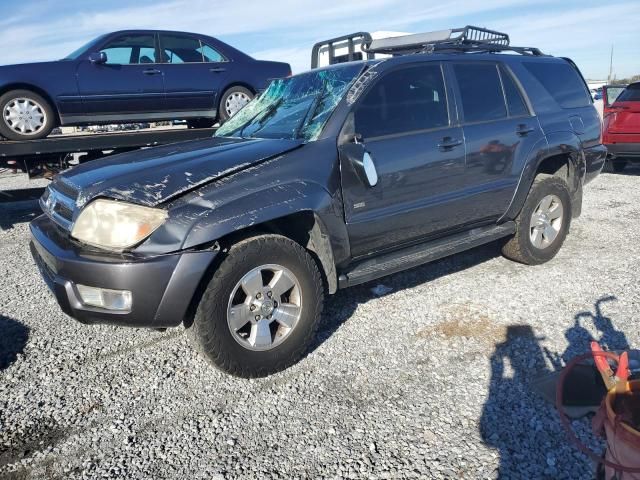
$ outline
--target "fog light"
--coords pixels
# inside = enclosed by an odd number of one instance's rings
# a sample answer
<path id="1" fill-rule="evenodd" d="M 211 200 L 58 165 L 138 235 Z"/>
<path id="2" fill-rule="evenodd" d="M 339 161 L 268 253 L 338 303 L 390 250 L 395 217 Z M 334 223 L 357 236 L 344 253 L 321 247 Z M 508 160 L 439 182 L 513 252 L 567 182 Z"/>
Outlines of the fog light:
<path id="1" fill-rule="evenodd" d="M 110 310 L 127 311 L 131 309 L 132 301 L 132 295 L 130 291 L 124 290 L 115 290 L 93 287 L 77 284 L 77 288 L 83 304 L 93 306 Z"/>

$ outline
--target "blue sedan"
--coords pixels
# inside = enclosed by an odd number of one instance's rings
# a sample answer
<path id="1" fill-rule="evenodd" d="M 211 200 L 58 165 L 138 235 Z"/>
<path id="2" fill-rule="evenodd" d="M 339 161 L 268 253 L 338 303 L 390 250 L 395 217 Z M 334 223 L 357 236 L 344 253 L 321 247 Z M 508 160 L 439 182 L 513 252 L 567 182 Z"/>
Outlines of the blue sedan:
<path id="1" fill-rule="evenodd" d="M 291 75 L 290 66 L 285 63 L 256 60 L 236 49 L 212 37 L 190 33 L 148 30 L 129 30 L 116 32 L 100 36 L 59 61 L 0 66 L 0 135 L 11 140 L 26 140 L 46 137 L 56 126 L 186 119 L 190 127 L 207 127 L 229 118 L 247 103 L 273 79 Z"/>

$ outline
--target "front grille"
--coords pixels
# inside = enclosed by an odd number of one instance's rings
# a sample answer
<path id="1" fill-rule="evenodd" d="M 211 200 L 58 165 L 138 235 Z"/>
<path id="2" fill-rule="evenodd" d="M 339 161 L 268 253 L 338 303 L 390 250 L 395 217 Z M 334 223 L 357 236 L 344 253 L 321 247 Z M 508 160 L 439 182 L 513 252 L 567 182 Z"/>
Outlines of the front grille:
<path id="1" fill-rule="evenodd" d="M 73 211 L 69 207 L 62 203 L 57 203 L 53 209 L 54 213 L 58 215 L 66 220 L 70 222 L 73 220 Z"/>
<path id="2" fill-rule="evenodd" d="M 63 195 L 71 199 L 75 202 L 77 199 L 79 194 L 79 190 L 75 187 L 60 179 L 57 179 L 52 183 L 52 187 Z"/>
<path id="3" fill-rule="evenodd" d="M 47 190 L 40 200 L 41 207 L 48 217 L 65 230 L 70 231 L 73 223 L 76 208 L 75 199 L 64 194 L 60 188 L 61 183 L 56 183 L 48 186 Z M 77 199 L 79 190 L 75 189 L 74 194 Z M 71 193 L 69 187 L 64 191 Z"/>

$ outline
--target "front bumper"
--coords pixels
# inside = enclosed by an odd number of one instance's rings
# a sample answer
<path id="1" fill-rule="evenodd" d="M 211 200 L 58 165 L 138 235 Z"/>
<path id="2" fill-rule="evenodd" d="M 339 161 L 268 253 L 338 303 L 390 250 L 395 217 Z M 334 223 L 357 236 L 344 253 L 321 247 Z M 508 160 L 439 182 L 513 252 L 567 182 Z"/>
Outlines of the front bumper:
<path id="1" fill-rule="evenodd" d="M 640 161 L 640 143 L 615 143 L 613 144 L 606 144 L 607 148 L 610 154 L 614 158 L 623 158 L 626 160 Z"/>
<path id="2" fill-rule="evenodd" d="M 85 251 L 81 249 L 60 233 L 59 228 L 47 217 L 42 215 L 31 222 L 32 240 L 30 246 L 33 257 L 45 281 L 65 313 L 83 323 L 90 324 L 101 323 L 137 327 L 165 328 L 179 325 L 183 321 L 196 291 L 208 268 L 217 254 L 217 250 L 208 250 L 161 255 L 137 259 L 124 256 Z M 133 301 L 130 311 L 115 311 L 84 305 L 78 293 L 77 284 L 116 290 L 128 290 L 132 292 Z"/>

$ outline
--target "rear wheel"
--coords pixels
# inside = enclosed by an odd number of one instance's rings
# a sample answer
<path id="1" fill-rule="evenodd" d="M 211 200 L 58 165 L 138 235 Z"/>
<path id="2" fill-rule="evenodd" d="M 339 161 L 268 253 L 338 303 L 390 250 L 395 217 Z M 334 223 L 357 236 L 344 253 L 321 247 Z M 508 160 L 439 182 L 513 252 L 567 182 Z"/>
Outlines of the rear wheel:
<path id="1" fill-rule="evenodd" d="M 249 90 L 247 88 L 239 86 L 233 86 L 224 92 L 220 102 L 219 117 L 221 123 L 223 123 L 234 115 L 254 98 L 254 94 Z"/>
<path id="2" fill-rule="evenodd" d="M 539 174 L 534 181 L 521 212 L 516 219 L 516 233 L 504 246 L 502 252 L 508 258 L 526 264 L 533 265 L 545 263 L 555 257 L 566 237 L 569 229 L 571 218 L 571 202 L 570 195 L 566 182 L 559 177 L 546 174 Z"/>
<path id="3" fill-rule="evenodd" d="M 260 377 L 282 370 L 294 363 L 303 355 L 313 338 L 320 319 L 324 292 L 318 267 L 307 251 L 294 241 L 280 235 L 262 235 L 242 241 L 231 247 L 210 282 L 197 308 L 193 324 L 189 329 L 190 336 L 198 349 L 217 367 L 231 374 L 242 377 Z"/>
<path id="4" fill-rule="evenodd" d="M 27 140 L 44 138 L 51 132 L 56 125 L 56 117 L 52 107 L 42 96 L 27 90 L 14 90 L 6 93 L 0 97 L 0 110 L 2 117 L 0 121 L 0 134 L 10 140 Z"/>

